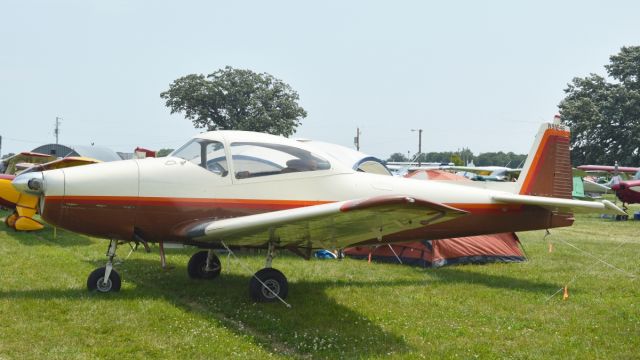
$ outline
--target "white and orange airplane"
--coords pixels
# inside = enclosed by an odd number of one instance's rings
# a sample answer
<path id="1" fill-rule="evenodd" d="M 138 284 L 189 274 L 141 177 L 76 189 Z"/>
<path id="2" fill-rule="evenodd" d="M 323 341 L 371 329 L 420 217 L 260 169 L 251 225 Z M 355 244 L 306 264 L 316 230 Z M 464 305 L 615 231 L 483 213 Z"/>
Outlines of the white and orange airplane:
<path id="1" fill-rule="evenodd" d="M 418 239 L 436 239 L 570 226 L 574 220 L 573 213 L 579 211 L 625 214 L 611 202 L 576 201 L 571 199 L 572 181 L 569 153 L 569 129 L 557 123 L 542 125 L 518 182 L 503 184 L 499 189 L 483 184 L 471 186 L 444 182 L 431 182 L 366 173 L 355 170 L 312 144 L 260 133 L 233 131 L 219 131 L 200 134 L 165 158 L 120 161 L 18 175 L 12 182 L 19 191 L 40 195 L 40 215 L 49 223 L 73 231 L 110 240 L 107 265 L 92 272 L 87 281 L 88 289 L 102 292 L 119 291 L 121 278 L 112 267 L 117 245 L 125 242 L 158 243 L 164 265 L 164 245 L 171 243 L 190 245 L 205 249 L 192 256 L 188 264 L 188 273 L 193 278 L 212 279 L 221 273 L 221 264 L 213 249 L 267 248 L 266 266 L 250 279 L 250 294 L 255 301 L 274 301 L 285 298 L 289 290 L 286 276 L 271 266 L 276 249 L 286 249 L 308 258 L 314 248 L 332 249 L 365 244 L 400 242 Z"/>

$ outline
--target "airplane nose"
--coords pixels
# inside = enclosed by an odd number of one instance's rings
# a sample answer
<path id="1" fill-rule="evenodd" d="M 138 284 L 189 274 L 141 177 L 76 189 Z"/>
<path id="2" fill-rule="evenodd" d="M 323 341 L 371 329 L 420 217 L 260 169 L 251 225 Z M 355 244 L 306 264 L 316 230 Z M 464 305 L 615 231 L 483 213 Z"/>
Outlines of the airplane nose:
<path id="1" fill-rule="evenodd" d="M 12 183 L 15 189 L 20 192 L 35 195 L 40 195 L 44 193 L 45 188 L 44 184 L 44 180 L 42 172 L 29 172 L 16 176 Z"/>

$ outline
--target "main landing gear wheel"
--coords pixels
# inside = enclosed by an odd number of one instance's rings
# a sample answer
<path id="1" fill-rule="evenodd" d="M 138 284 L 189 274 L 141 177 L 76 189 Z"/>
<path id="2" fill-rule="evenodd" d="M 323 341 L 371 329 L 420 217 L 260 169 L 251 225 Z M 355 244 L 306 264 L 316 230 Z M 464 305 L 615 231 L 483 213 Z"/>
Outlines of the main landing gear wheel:
<path id="1" fill-rule="evenodd" d="M 116 292 L 120 290 L 121 286 L 121 279 L 119 275 L 116 271 L 112 269 L 108 279 L 107 278 L 106 284 L 104 281 L 106 268 L 102 267 L 95 270 L 89 275 L 87 282 L 87 286 L 90 291 L 97 291 L 103 293 L 112 292 Z"/>
<path id="2" fill-rule="evenodd" d="M 285 299 L 288 293 L 288 282 L 285 276 L 279 271 L 273 268 L 263 268 L 252 277 L 250 281 L 250 295 L 253 300 L 257 302 L 274 302 L 278 300 L 278 297 Z"/>
<path id="3" fill-rule="evenodd" d="M 187 268 L 189 276 L 194 279 L 213 279 L 219 276 L 221 269 L 221 264 L 220 260 L 212 250 L 207 251 L 201 251 L 194 254 L 189 261 Z"/>

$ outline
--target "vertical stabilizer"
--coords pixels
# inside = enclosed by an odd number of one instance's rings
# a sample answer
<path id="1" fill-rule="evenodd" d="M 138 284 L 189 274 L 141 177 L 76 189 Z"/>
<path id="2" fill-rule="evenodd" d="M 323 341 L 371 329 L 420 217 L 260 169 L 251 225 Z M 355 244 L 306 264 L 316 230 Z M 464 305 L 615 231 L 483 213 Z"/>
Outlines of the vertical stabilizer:
<path id="1" fill-rule="evenodd" d="M 517 183 L 519 194 L 524 195 L 542 196 L 571 199 L 572 189 L 572 172 L 569 147 L 570 141 L 570 133 L 569 128 L 560 124 L 558 115 L 556 116 L 553 123 L 545 123 L 541 125 Z"/>

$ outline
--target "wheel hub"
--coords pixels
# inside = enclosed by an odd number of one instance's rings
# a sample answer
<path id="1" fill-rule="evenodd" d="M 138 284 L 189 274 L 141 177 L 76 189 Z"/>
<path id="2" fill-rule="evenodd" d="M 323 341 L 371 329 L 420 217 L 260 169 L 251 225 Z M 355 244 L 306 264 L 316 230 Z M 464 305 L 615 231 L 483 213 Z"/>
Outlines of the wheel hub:
<path id="1" fill-rule="evenodd" d="M 268 279 L 264 281 L 264 285 L 262 287 L 262 293 L 265 298 L 272 299 L 276 297 L 280 292 L 280 285 L 276 280 L 272 279 Z"/>
<path id="2" fill-rule="evenodd" d="M 112 286 L 112 282 L 111 279 L 108 279 L 105 285 L 104 281 L 104 277 L 100 277 L 97 282 L 96 287 L 97 285 L 97 290 L 101 292 L 108 292 L 110 291 Z"/>

